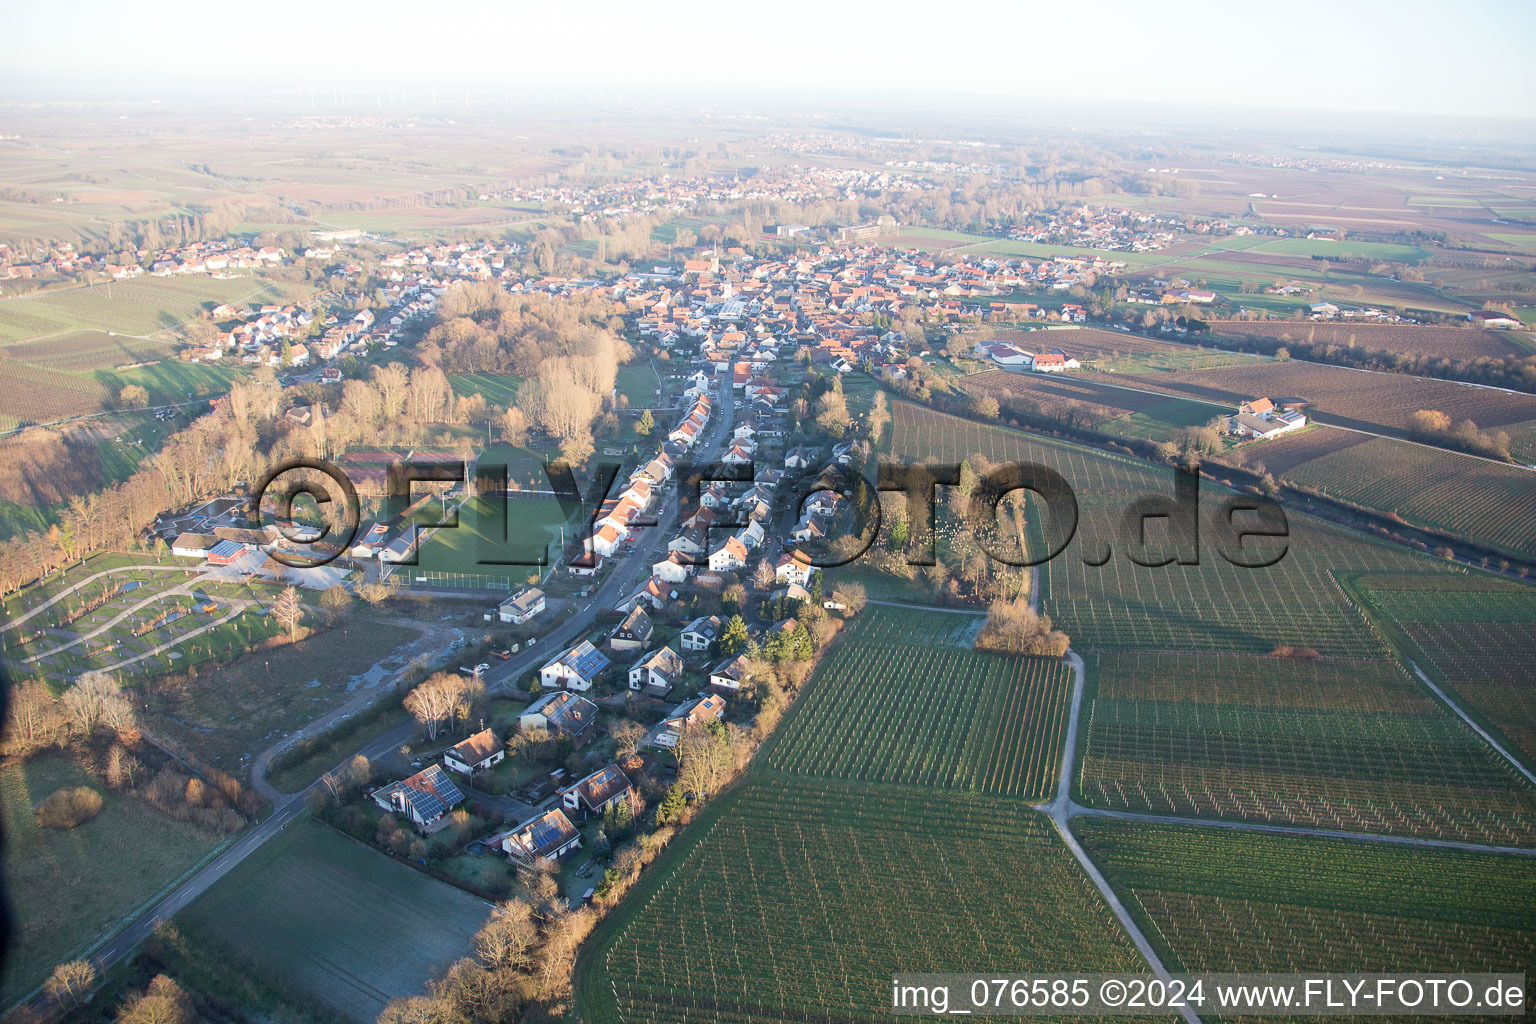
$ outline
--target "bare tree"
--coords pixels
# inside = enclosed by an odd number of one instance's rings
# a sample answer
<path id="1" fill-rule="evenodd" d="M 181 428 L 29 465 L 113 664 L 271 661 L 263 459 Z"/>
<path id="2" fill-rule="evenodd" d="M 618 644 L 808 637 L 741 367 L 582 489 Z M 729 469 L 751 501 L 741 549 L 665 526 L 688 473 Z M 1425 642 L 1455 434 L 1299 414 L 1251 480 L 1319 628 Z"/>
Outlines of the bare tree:
<path id="1" fill-rule="evenodd" d="M 94 966 L 89 960 L 77 960 L 59 964 L 54 969 L 44 986 L 45 993 L 61 1005 L 68 1006 L 79 1006 L 95 982 L 98 975 Z"/>
<path id="2" fill-rule="evenodd" d="M 501 903 L 474 937 L 474 952 L 486 966 L 493 969 L 526 968 L 532 961 L 532 952 L 538 940 L 538 931 L 531 906 L 523 900 L 514 899 Z"/>
<path id="3" fill-rule="evenodd" d="M 287 630 L 291 642 L 296 636 L 296 632 L 303 615 L 303 609 L 296 587 L 290 586 L 284 589 L 272 607 L 272 613 L 277 622 Z"/>
<path id="4" fill-rule="evenodd" d="M 90 736 L 100 724 L 116 730 L 120 730 L 132 724 L 133 718 L 132 705 L 122 692 L 120 682 L 109 673 L 97 670 L 89 670 L 81 675 L 73 686 L 66 690 L 60 698 L 60 704 L 85 736 Z"/>
<path id="5" fill-rule="evenodd" d="M 468 701 L 468 689 L 465 680 L 457 674 L 442 672 L 433 675 L 410 692 L 404 700 L 404 707 L 426 727 L 429 738 L 435 740 L 444 726 L 467 713 Z"/>

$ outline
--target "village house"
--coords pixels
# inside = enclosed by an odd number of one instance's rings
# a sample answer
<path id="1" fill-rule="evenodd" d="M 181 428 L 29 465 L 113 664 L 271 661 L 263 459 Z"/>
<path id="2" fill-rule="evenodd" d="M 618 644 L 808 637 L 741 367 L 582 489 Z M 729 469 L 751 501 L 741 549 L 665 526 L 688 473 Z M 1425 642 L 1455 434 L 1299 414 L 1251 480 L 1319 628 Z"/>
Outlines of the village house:
<path id="1" fill-rule="evenodd" d="M 682 677 L 684 666 L 681 656 L 669 646 L 665 646 L 646 655 L 631 667 L 628 673 L 628 681 L 630 690 L 643 690 L 653 695 L 665 696 Z"/>
<path id="2" fill-rule="evenodd" d="M 562 652 L 540 669 L 540 683 L 546 687 L 562 686 L 571 690 L 585 691 L 590 690 L 598 678 L 611 664 L 607 658 L 588 641 L 583 640 Z"/>
<path id="3" fill-rule="evenodd" d="M 634 791 L 631 782 L 618 765 L 610 765 L 587 776 L 561 792 L 562 804 L 566 811 L 580 813 L 583 819 L 601 818 L 609 808 L 631 799 Z"/>
<path id="4" fill-rule="evenodd" d="M 609 639 L 609 646 L 615 650 L 635 650 L 645 646 L 654 630 L 654 622 L 641 604 L 637 603 L 622 622 L 615 628 Z"/>
<path id="5" fill-rule="evenodd" d="M 469 737 L 444 752 L 444 765 L 448 770 L 471 776 L 474 772 L 487 770 L 504 760 L 506 752 L 505 747 L 497 738 L 492 729 L 487 728 Z"/>
<path id="6" fill-rule="evenodd" d="M 439 765 L 431 765 L 406 779 L 376 790 L 373 794 L 374 802 L 385 810 L 403 814 L 422 832 L 430 831 L 455 806 L 466 798 Z"/>
<path id="7" fill-rule="evenodd" d="M 498 607 L 498 614 L 500 622 L 522 625 L 546 610 L 546 598 L 544 592 L 538 588 L 526 587 L 504 599 Z"/>
<path id="8" fill-rule="evenodd" d="M 511 861 L 523 868 L 536 869 L 552 865 L 581 846 L 580 834 L 561 808 L 552 808 L 486 840 L 485 845 L 502 850 Z"/>
<path id="9" fill-rule="evenodd" d="M 738 655 L 722 662 L 710 671 L 710 686 L 720 691 L 733 695 L 739 692 L 742 686 L 751 680 L 751 675 L 748 669 L 748 661 L 745 655 Z"/>
<path id="10" fill-rule="evenodd" d="M 720 635 L 721 623 L 719 617 L 711 615 L 697 618 L 689 622 L 680 634 L 679 641 L 683 649 L 690 652 L 707 651 Z"/>
<path id="11" fill-rule="evenodd" d="M 520 730 L 541 729 L 579 739 L 596 720 L 598 708 L 592 701 L 569 691 L 562 690 L 538 697 L 519 715 L 518 726 Z"/>
<path id="12" fill-rule="evenodd" d="M 660 724 L 654 741 L 657 745 L 668 748 L 675 748 L 686 731 L 724 719 L 725 701 L 718 693 L 693 698 L 678 705 Z"/>

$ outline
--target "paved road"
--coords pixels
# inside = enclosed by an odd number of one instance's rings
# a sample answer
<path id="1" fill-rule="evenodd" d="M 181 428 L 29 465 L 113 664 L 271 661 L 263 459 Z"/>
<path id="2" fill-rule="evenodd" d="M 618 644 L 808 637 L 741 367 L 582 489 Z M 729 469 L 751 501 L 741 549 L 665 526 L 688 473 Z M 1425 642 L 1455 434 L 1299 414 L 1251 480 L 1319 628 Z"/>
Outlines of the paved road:
<path id="1" fill-rule="evenodd" d="M 1155 975 L 1167 981 L 1170 974 L 1157 953 L 1106 879 L 1083 849 L 1069 827 L 1069 819 L 1081 810 L 1070 798 L 1081 710 L 1085 686 L 1085 668 L 1081 656 L 1069 649 L 1066 657 L 1074 673 L 1073 695 L 1056 798 L 1038 808 L 1048 814 L 1062 839 L 1078 862 L 1094 883 Z M 1200 1018 L 1186 1005 L 1178 1011 L 1187 1024 L 1201 1024 Z"/>
<path id="2" fill-rule="evenodd" d="M 169 919 L 288 825 L 305 810 L 307 793 L 320 785 L 317 781 L 296 794 L 278 794 L 264 778 L 272 756 L 306 733 L 302 731 L 261 753 L 252 766 L 252 786 L 274 801 L 271 816 L 251 828 L 221 854 L 182 882 L 177 889 L 106 942 L 93 957 L 102 972 L 130 954 L 161 922 Z M 596 615 L 621 596 L 630 576 L 641 566 L 650 567 L 676 519 L 679 504 L 674 501 L 666 505 L 655 526 L 647 529 L 632 551 L 611 571 L 608 579 L 575 616 L 540 641 L 536 648 L 491 669 L 486 678 L 488 692 L 506 690 L 519 677 L 591 627 Z M 709 442 L 698 456 L 700 460 L 712 459 L 730 430 L 733 402 L 728 379 L 724 380 L 716 410 L 717 423 Z M 358 751 L 373 759 L 414 740 L 418 730 L 414 723 L 407 723 L 370 740 Z"/>

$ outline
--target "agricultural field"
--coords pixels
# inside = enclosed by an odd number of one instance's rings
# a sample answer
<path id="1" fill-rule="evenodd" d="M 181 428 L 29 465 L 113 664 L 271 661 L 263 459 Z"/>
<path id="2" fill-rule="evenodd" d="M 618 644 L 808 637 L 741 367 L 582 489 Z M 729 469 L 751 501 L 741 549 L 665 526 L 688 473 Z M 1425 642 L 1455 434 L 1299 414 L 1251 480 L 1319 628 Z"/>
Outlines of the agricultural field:
<path id="1" fill-rule="evenodd" d="M 1119 523 L 1126 509 L 1142 495 L 1172 495 L 1172 471 L 1007 428 L 989 426 L 904 403 L 896 403 L 893 453 L 907 461 L 934 458 L 957 461 L 978 454 L 991 462 L 1035 463 L 1058 471 L 1075 491 L 1080 515 L 1076 536 L 1060 555 L 1043 567 L 1044 609 L 1072 636 L 1075 649 L 1137 648 L 1267 653 L 1279 644 L 1313 648 L 1328 656 L 1383 657 L 1385 644 L 1339 587 L 1333 573 L 1345 570 L 1435 568 L 1435 560 L 1306 518 L 1291 515 L 1284 557 L 1268 568 L 1241 568 L 1222 558 L 1205 530 L 1200 564 L 1147 567 L 1133 563 L 1120 548 Z M 1276 552 L 1276 541 L 1248 541 L 1247 551 Z M 1222 496 L 1206 484 L 1201 505 L 1208 511 Z M 1107 544 L 1111 558 L 1101 566 L 1088 565 L 1084 558 L 1102 559 Z"/>
<path id="2" fill-rule="evenodd" d="M 1372 432 L 1407 434 L 1414 411 L 1425 409 L 1439 410 L 1456 422 L 1471 418 L 1479 428 L 1509 432 L 1515 450 L 1530 450 L 1536 443 L 1529 424 L 1536 419 L 1536 396 L 1439 380 L 1288 360 L 1195 371 L 1121 375 L 1123 383 L 1181 397 L 1219 403 L 1234 408 L 1240 402 L 1258 396 L 1303 398 L 1310 403 L 1307 415 L 1322 423 Z"/>
<path id="3" fill-rule="evenodd" d="M 373 1022 L 390 998 L 420 993 L 428 979 L 468 952 L 470 938 L 489 915 L 490 905 L 304 817 L 265 844 L 177 916 L 177 924 L 194 943 L 201 936 L 282 975 L 295 992 L 310 998 L 343 1021 Z"/>
<path id="4" fill-rule="evenodd" d="M 1536 473 L 1530 470 L 1469 455 L 1387 438 L 1370 438 L 1364 442 L 1329 452 L 1284 470 L 1284 481 L 1351 504 L 1401 518 L 1406 522 L 1477 542 L 1502 553 L 1530 558 L 1536 555 Z"/>
<path id="5" fill-rule="evenodd" d="M 1212 334 L 1228 338 L 1257 338 L 1354 348 L 1435 359 L 1520 358 L 1530 355 L 1532 350 L 1507 332 L 1471 328 L 1398 324 L 1274 321 L 1235 321 L 1219 320 L 1211 322 Z"/>
<path id="6" fill-rule="evenodd" d="M 1523 858 L 1313 838 L 1077 818 L 1072 829 L 1173 970 L 1225 972 L 1527 972 L 1536 958 L 1536 861 Z"/>
<path id="7" fill-rule="evenodd" d="M 1054 790 L 1071 693 L 1072 673 L 1060 659 L 1008 657 L 945 646 L 944 641 L 905 624 L 915 613 L 887 616 L 888 608 L 868 608 L 822 664 L 774 744 L 768 765 L 791 774 L 987 792 L 1033 800 L 1044 799 Z M 980 619 L 943 613 L 924 616 L 927 620 L 956 619 L 969 626 Z M 904 640 L 878 639 L 898 632 L 907 634 Z"/>
<path id="8" fill-rule="evenodd" d="M 1215 458 L 1223 464 L 1236 465 L 1261 475 L 1266 472 L 1280 476 L 1309 461 L 1362 444 L 1372 439 L 1367 435 L 1332 427 L 1310 424 L 1304 428 L 1272 439 L 1242 443 L 1230 447 Z"/>
<path id="9" fill-rule="evenodd" d="M 0 301 L 0 345 L 88 329 L 131 335 L 150 335 L 176 327 L 203 311 L 224 302 L 261 301 L 271 287 L 254 277 L 220 279 L 202 275 L 172 278 L 145 277 L 137 280 L 44 292 Z M 277 295 L 280 291 L 273 287 L 269 294 Z"/>
<path id="10" fill-rule="evenodd" d="M 1121 810 L 1290 824 L 1337 830 L 1462 839 L 1490 845 L 1536 845 L 1536 789 L 1394 661 L 1353 659 L 1318 660 L 1230 655 L 1130 652 L 1098 655 L 1092 667 L 1096 682 L 1082 721 L 1083 753 L 1076 785 L 1087 805 Z"/>
<path id="11" fill-rule="evenodd" d="M 889 1017 L 889 976 L 895 971 L 952 970 L 957 949 L 975 970 L 1138 970 L 1143 963 L 1100 896 L 1058 839 L 1048 819 L 1012 798 L 773 776 L 754 780 L 717 801 L 649 872 L 589 941 L 578 980 L 578 1011 L 588 1024 L 741 1024 L 778 1021 L 876 1022 Z"/>
<path id="12" fill-rule="evenodd" d="M 34 341 L 16 343 L 0 347 L 0 361 L 12 360 L 67 373 L 79 373 L 158 361 L 175 355 L 172 346 L 164 342 L 123 335 L 113 335 L 100 331 L 79 331 Z"/>
<path id="13" fill-rule="evenodd" d="M 1365 575 L 1347 580 L 1346 585 L 1363 601 L 1372 615 L 1413 661 L 1529 766 L 1536 765 L 1536 663 L 1530 654 L 1536 647 L 1536 594 L 1528 587 L 1472 574 L 1457 580 L 1432 582 L 1415 574 Z"/>
<path id="14" fill-rule="evenodd" d="M 190 399 L 215 396 L 227 392 L 230 382 L 246 372 L 243 367 L 188 363 L 170 360 L 124 369 L 95 370 L 88 373 L 71 373 L 12 360 L 0 360 L 0 430 L 11 430 L 28 423 L 47 423 L 62 419 L 99 413 L 113 406 L 122 388 L 130 384 L 142 385 L 148 393 L 150 405 L 185 403 Z"/>
<path id="15" fill-rule="evenodd" d="M 80 954 L 98 937 L 192 868 L 220 842 L 214 834 L 162 814 L 141 800 L 109 791 L 70 757 L 61 754 L 44 756 L 0 768 L 0 807 L 4 823 L 4 879 L 14 927 L 0 977 L 0 1005 L 9 1006 L 42 983 L 55 963 Z M 33 820 L 33 808 L 58 788 L 88 785 L 103 795 L 103 810 L 94 818 L 69 831 L 39 828 Z"/>

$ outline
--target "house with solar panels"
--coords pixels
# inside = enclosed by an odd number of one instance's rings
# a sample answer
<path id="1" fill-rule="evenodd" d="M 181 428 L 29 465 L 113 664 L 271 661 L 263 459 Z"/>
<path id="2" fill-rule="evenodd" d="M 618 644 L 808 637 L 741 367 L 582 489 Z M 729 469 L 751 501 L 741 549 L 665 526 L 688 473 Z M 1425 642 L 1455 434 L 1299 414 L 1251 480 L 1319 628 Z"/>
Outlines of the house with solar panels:
<path id="1" fill-rule="evenodd" d="M 403 814 L 422 832 L 432 831 L 450 810 L 465 799 L 464 795 L 450 779 L 441 766 L 432 765 L 410 777 L 375 791 L 372 799 L 383 809 Z"/>
<path id="2" fill-rule="evenodd" d="M 618 765 L 613 764 L 591 774 L 561 792 L 563 806 L 568 811 L 582 814 L 584 818 L 600 818 L 611 807 L 629 799 L 634 791 L 630 780 Z"/>
<path id="3" fill-rule="evenodd" d="M 517 865 L 531 869 L 554 863 L 571 852 L 580 848 L 580 834 L 561 809 L 554 808 L 521 823 L 508 831 L 493 836 L 486 840 L 486 846 L 498 847 Z"/>
<path id="4" fill-rule="evenodd" d="M 545 687 L 564 687 L 571 690 L 584 691 L 590 690 L 598 678 L 610 665 L 608 658 L 589 642 L 584 640 L 562 652 L 540 669 L 540 682 Z"/>
<path id="5" fill-rule="evenodd" d="M 518 724 L 520 729 L 542 729 L 570 736 L 579 740 L 595 721 L 598 708 L 593 702 L 570 691 L 561 690 L 541 696 L 531 704 L 519 715 Z"/>

